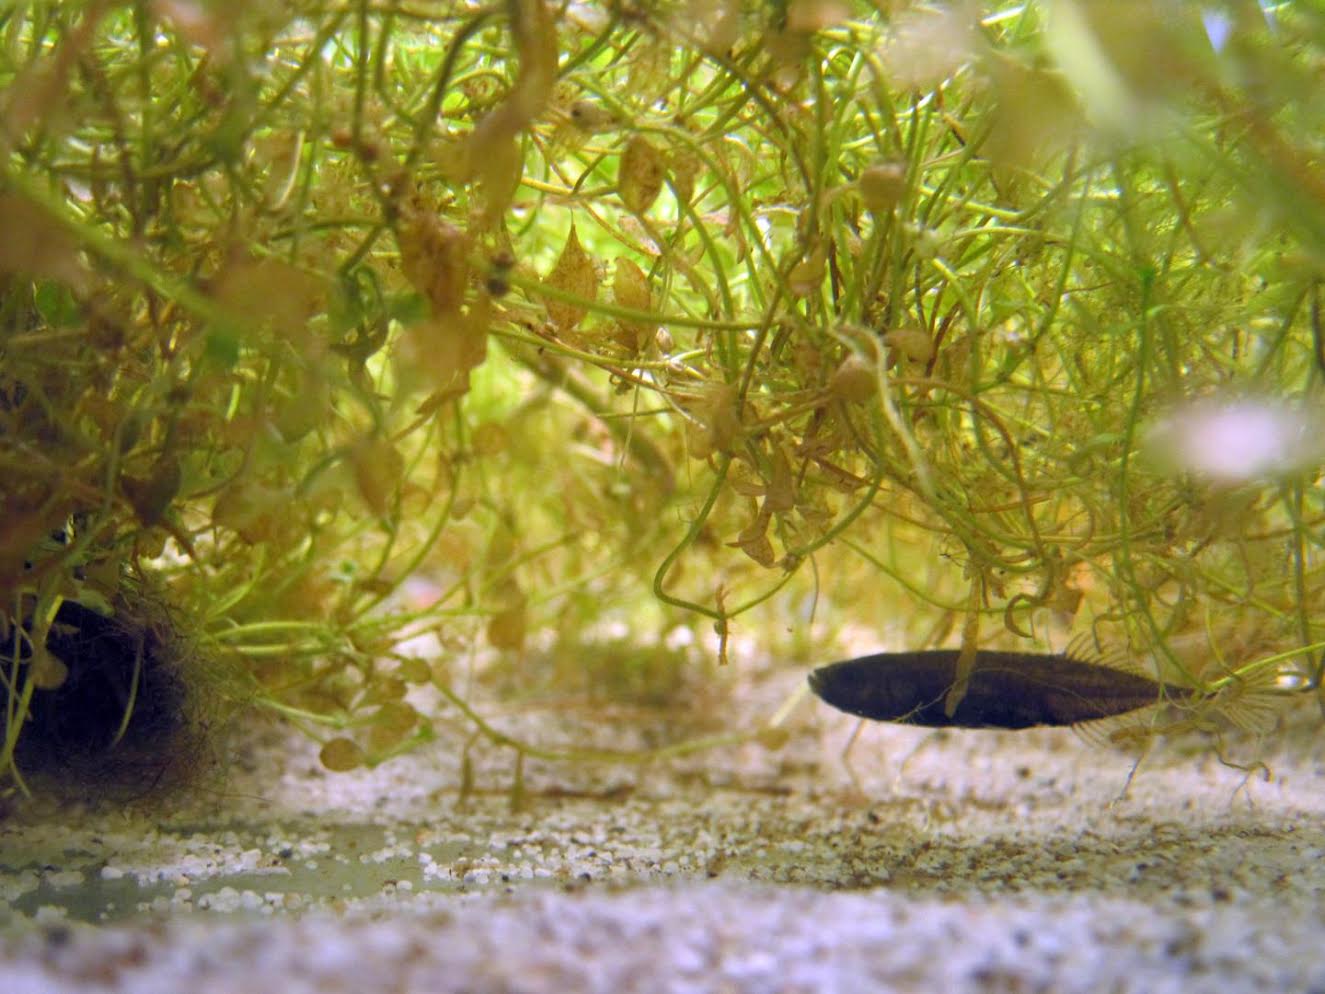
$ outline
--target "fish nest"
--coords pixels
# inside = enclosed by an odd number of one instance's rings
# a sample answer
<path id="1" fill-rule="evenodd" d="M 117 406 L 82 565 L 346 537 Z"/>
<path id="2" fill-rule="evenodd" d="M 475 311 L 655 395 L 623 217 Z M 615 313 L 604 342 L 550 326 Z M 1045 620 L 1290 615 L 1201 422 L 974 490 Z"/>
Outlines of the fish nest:
<path id="1" fill-rule="evenodd" d="M 109 616 L 73 600 L 62 601 L 46 639 L 45 650 L 67 669 L 59 686 L 34 690 L 12 758 L 23 779 L 57 797 L 123 801 L 160 794 L 193 782 L 216 764 L 211 730 L 219 724 L 215 716 L 216 699 L 202 659 L 171 614 L 155 596 L 140 589 L 119 596 Z M 30 659 L 30 617 L 20 638 L 19 659 Z M 12 660 L 16 633 L 12 629 L 3 649 Z"/>

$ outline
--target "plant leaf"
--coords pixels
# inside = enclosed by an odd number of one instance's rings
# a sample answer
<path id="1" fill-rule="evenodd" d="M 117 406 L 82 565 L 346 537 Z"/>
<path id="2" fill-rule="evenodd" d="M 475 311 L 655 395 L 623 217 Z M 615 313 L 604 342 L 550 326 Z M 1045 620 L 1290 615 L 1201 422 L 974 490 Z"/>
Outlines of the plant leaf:
<path id="1" fill-rule="evenodd" d="M 615 264 L 613 287 L 613 297 L 616 304 L 631 309 L 645 311 L 652 310 L 652 297 L 648 279 L 640 267 L 630 259 L 619 257 Z M 648 323 L 618 320 L 617 341 L 633 354 L 637 354 L 647 347 L 658 327 Z"/>
<path id="2" fill-rule="evenodd" d="M 463 301 L 468 274 L 467 239 L 459 229 L 442 221 L 430 211 L 415 209 L 406 214 L 397 233 L 403 272 L 412 285 L 429 300 L 436 316 L 452 315 L 458 312 Z"/>
<path id="3" fill-rule="evenodd" d="M 592 301 L 597 299 L 598 277 L 592 260 L 580 245 L 575 227 L 573 223 L 564 248 L 555 266 L 547 278 L 546 283 L 549 287 Z M 546 302 L 547 311 L 552 322 L 562 331 L 572 331 L 583 319 L 587 312 L 586 305 L 550 298 Z"/>
<path id="4" fill-rule="evenodd" d="M 618 192 L 628 209 L 635 213 L 642 214 L 650 208 L 661 192 L 666 166 L 662 155 L 653 145 L 641 136 L 635 135 L 628 140 L 620 162 L 618 177 Z"/>

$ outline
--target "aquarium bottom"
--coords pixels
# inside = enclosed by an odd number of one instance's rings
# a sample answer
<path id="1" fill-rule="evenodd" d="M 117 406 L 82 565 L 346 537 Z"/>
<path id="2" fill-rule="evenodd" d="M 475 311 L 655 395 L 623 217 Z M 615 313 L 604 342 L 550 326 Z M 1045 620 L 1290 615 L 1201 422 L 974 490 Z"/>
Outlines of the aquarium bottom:
<path id="1" fill-rule="evenodd" d="M 508 753 L 477 753 L 473 793 L 461 796 L 456 744 L 447 740 L 373 771 L 328 775 L 318 766 L 316 746 L 272 732 L 213 787 L 124 810 L 52 802 L 20 808 L 0 823 L 0 988 L 7 992 L 229 991 L 262 986 L 287 992 L 392 989 L 431 991 L 813 991 L 887 989 L 1225 992 L 1325 988 L 1319 945 L 1325 877 L 1325 772 L 1312 757 L 1312 725 L 1278 743 L 1267 780 L 1171 745 L 1150 755 L 1128 785 L 1133 760 L 1059 730 L 937 733 L 878 724 L 865 727 L 845 768 L 840 755 L 855 726 L 848 717 L 809 709 L 796 717 L 785 749 L 745 747 L 642 768 L 526 765 L 526 792 L 513 809 Z"/>

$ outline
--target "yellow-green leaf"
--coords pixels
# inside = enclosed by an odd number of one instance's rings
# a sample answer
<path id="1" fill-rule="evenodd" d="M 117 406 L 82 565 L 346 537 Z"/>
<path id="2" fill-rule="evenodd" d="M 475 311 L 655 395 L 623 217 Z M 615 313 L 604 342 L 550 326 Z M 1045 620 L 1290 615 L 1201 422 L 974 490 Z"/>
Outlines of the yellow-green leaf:
<path id="1" fill-rule="evenodd" d="M 648 278 L 641 268 L 631 260 L 621 257 L 616 260 L 613 284 L 613 297 L 616 304 L 622 307 L 642 311 L 652 311 L 652 298 Z M 657 330 L 657 325 L 650 323 L 619 320 L 617 339 L 621 345 L 633 354 L 637 354 L 647 346 Z"/>
<path id="2" fill-rule="evenodd" d="M 352 468 L 356 485 L 365 504 L 376 514 L 385 514 L 390 508 L 391 498 L 401 482 L 404 464 L 401 455 L 388 440 L 380 438 L 365 438 L 351 446 L 348 451 L 349 461 Z"/>
<path id="3" fill-rule="evenodd" d="M 645 213 L 660 194 L 666 169 L 665 162 L 660 152 L 642 136 L 631 136 L 621 158 L 618 177 L 618 192 L 628 209 L 635 213 Z"/>
<path id="4" fill-rule="evenodd" d="M 489 621 L 486 633 L 489 644 L 498 650 L 518 650 L 524 645 L 527 628 L 527 613 L 523 602 L 519 602 L 494 614 Z"/>
<path id="5" fill-rule="evenodd" d="M 410 210 L 403 219 L 397 233 L 403 271 L 410 283 L 429 300 L 436 315 L 454 315 L 461 307 L 468 275 L 467 239 L 459 229 L 442 221 L 432 212 L 424 210 Z"/>
<path id="6" fill-rule="evenodd" d="M 574 224 L 573 224 L 557 263 L 547 278 L 546 283 L 550 287 L 589 301 L 597 300 L 598 277 L 592 260 L 580 245 Z M 586 305 L 548 297 L 546 304 L 550 320 L 562 331 L 573 330 L 583 319 L 587 311 Z"/>
<path id="7" fill-rule="evenodd" d="M 336 772 L 345 772 L 363 765 L 365 758 L 363 751 L 356 743 L 347 738 L 340 737 L 332 739 L 324 744 L 320 752 L 320 761 L 326 769 Z"/>
<path id="8" fill-rule="evenodd" d="M 677 198 L 683 203 L 691 203 L 694 198 L 696 179 L 703 165 L 702 160 L 692 151 L 688 149 L 675 150 L 669 157 L 669 166 L 673 184 Z"/>
<path id="9" fill-rule="evenodd" d="M 857 184 L 861 198 L 867 209 L 876 214 L 891 211 L 903 198 L 906 188 L 906 164 L 902 162 L 882 162 L 866 167 L 859 176 Z"/>

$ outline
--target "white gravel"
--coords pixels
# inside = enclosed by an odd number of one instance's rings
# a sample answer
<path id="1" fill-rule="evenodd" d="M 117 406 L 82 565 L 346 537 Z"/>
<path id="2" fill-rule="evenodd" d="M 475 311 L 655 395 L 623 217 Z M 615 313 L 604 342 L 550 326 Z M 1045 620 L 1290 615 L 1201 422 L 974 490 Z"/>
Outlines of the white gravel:
<path id="1" fill-rule="evenodd" d="M 428 750 L 370 772 L 325 776 L 312 745 L 271 733 L 216 788 L 129 811 L 70 804 L 25 808 L 0 824 L 0 980 L 1 992 L 310 991 L 373 990 L 535 992 L 832 991 L 1325 991 L 1325 958 L 1319 953 L 1325 883 L 1325 766 L 1315 753 L 1320 718 L 1308 715 L 1270 748 L 1271 776 L 1249 775 L 1175 745 L 1148 757 L 1122 799 L 1132 761 L 1063 732 L 929 734 L 915 729 L 869 726 L 852 752 L 854 785 L 838 756 L 854 724 L 809 703 L 792 720 L 792 740 L 778 752 L 750 746 L 642 768 L 527 765 L 527 804 L 512 812 L 506 793 L 510 754 L 478 753 L 478 794 L 458 798 L 460 728 Z"/>
<path id="2" fill-rule="evenodd" d="M 446 909 L 363 918 L 319 915 L 273 923 L 189 920 L 76 935 L 49 928 L 13 945 L 3 979 L 7 994 L 43 994 L 52 990 L 216 993 L 277 988 L 285 994 L 381 990 L 524 992 L 792 992 L 917 991 L 1172 992 L 1307 991 L 1325 984 L 1325 965 L 1319 958 L 1319 921 L 1290 916 L 1267 901 L 1174 911 L 1134 901 L 1055 896 L 949 902 L 881 891 L 839 895 L 794 887 L 762 887 L 723 881 L 607 892 L 546 893 L 453 902 Z"/>

